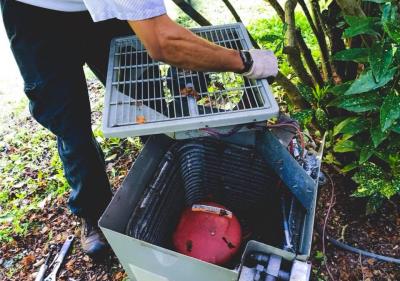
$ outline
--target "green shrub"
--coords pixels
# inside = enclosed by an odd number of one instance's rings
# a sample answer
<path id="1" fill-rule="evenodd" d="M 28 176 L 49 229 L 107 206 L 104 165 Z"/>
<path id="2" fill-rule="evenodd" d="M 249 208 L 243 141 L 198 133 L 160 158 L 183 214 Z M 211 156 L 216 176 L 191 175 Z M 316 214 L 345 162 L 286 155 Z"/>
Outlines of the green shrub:
<path id="1" fill-rule="evenodd" d="M 328 106 L 345 111 L 345 118 L 341 118 L 334 127 L 333 134 L 337 139 L 333 149 L 337 153 L 350 153 L 357 158 L 342 169 L 346 172 L 354 170 L 353 180 L 359 185 L 355 196 L 370 198 L 368 212 L 374 211 L 385 198 L 389 199 L 400 192 L 400 91 L 399 82 L 400 74 L 398 66 L 400 62 L 400 25 L 397 7 L 388 2 L 382 5 L 382 18 L 372 17 L 360 17 L 346 16 L 345 19 L 348 26 L 344 33 L 345 37 L 350 38 L 361 35 L 366 43 L 364 48 L 348 49 L 338 53 L 332 58 L 336 60 L 347 61 L 353 61 L 363 64 L 362 71 L 356 80 L 335 87 L 329 90 L 335 97 Z"/>
<path id="2" fill-rule="evenodd" d="M 353 48 L 337 53 L 332 59 L 342 61 L 354 61 L 360 64 L 361 72 L 356 80 L 341 84 L 334 87 L 317 87 L 313 89 L 298 84 L 301 95 L 309 103 L 311 108 L 292 114 L 304 128 L 312 122 L 318 129 L 330 131 L 330 138 L 334 140 L 328 144 L 335 154 L 347 154 L 340 158 L 344 165 L 343 172 L 353 173 L 352 177 L 358 186 L 354 196 L 369 198 L 368 212 L 375 211 L 384 199 L 389 199 L 400 192 L 399 184 L 400 178 L 400 88 L 399 84 L 400 74 L 398 67 L 400 60 L 400 24 L 397 7 L 389 3 L 383 3 L 381 7 L 381 17 L 362 17 L 344 16 L 347 27 L 343 35 L 349 39 L 361 35 L 364 43 L 363 48 Z M 279 58 L 280 70 L 294 82 L 298 82 L 283 52 L 285 27 L 280 18 L 276 16 L 269 19 L 262 19 L 252 22 L 248 27 L 251 34 L 263 48 L 274 50 Z M 300 29 L 305 40 L 318 64 L 320 64 L 320 52 L 317 41 L 304 15 L 296 12 L 296 25 Z M 337 160 L 330 151 L 328 162 L 338 164 Z"/>
<path id="3" fill-rule="evenodd" d="M 273 50 L 279 58 L 279 67 L 281 72 L 289 77 L 294 75 L 294 74 L 284 54 L 282 53 L 284 41 L 285 27 L 280 18 L 276 15 L 270 18 L 266 18 L 258 19 L 250 23 L 247 28 L 253 37 L 262 48 Z M 320 60 L 320 54 L 317 41 L 308 23 L 306 18 L 303 14 L 298 12 L 296 15 L 296 26 L 300 29 L 305 40 L 311 51 L 313 56 L 318 63 Z"/>

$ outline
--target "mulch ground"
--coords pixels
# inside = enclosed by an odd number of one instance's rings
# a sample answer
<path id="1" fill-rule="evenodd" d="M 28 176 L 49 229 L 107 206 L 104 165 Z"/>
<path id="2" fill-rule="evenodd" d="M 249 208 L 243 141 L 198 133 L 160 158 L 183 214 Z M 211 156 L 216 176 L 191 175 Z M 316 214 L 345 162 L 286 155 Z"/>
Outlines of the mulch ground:
<path id="1" fill-rule="evenodd" d="M 34 280 L 35 274 L 48 251 L 50 245 L 62 245 L 68 235 L 73 234 L 77 237 L 74 243 L 73 248 L 61 270 L 58 280 L 66 280 L 70 281 L 79 280 L 124 280 L 126 276 L 116 257 L 111 253 L 101 262 L 94 262 L 81 251 L 79 242 L 80 230 L 80 223 L 77 218 L 71 215 L 66 206 L 67 194 L 48 203 L 42 211 L 33 213 L 29 218 L 33 225 L 41 225 L 29 232 L 28 236 L 23 238 L 15 237 L 14 242 L 0 245 L 0 280 Z M 352 182 L 340 175 L 332 169 L 327 169 L 327 174 L 331 175 L 334 186 L 334 203 L 331 208 L 331 212 L 327 222 L 326 230 L 331 236 L 351 245 L 380 254 L 396 257 L 400 257 L 400 234 L 399 199 L 390 202 L 386 202 L 380 212 L 374 215 L 365 216 L 365 201 L 351 196 L 354 186 Z M 311 256 L 313 267 L 312 280 L 400 280 L 400 267 L 392 264 L 380 262 L 372 259 L 338 249 L 327 243 L 323 250 L 321 235 L 315 230 L 313 250 Z M 329 183 L 319 189 L 319 195 L 316 219 L 316 225 L 322 227 L 332 198 L 332 188 Z M 137 154 L 136 150 L 131 153 L 124 153 L 108 163 L 108 170 L 114 169 L 127 172 Z M 119 187 L 125 175 L 123 172 L 111 178 L 112 184 L 115 188 Z M 11 278 L 5 275 L 6 268 L 15 268 Z M 100 88 L 90 84 L 92 93 Z M 95 119 L 99 118 L 100 112 L 94 112 Z M 10 260 L 15 262 L 10 265 Z"/>
<path id="2" fill-rule="evenodd" d="M 385 203 L 378 213 L 369 216 L 365 215 L 366 201 L 351 196 L 355 186 L 350 180 L 329 169 L 334 185 L 334 203 L 326 227 L 326 232 L 332 237 L 352 246 L 378 254 L 400 258 L 400 200 L 397 198 Z M 326 264 L 320 253 L 323 253 L 322 236 L 315 230 L 312 258 L 314 270 L 314 280 L 318 280 L 318 277 L 324 280 L 343 280 L 400 280 L 400 265 L 382 262 L 356 254 L 347 252 L 326 243 Z M 316 217 L 316 228 L 322 228 L 332 197 L 332 188 L 330 183 L 320 188 Z M 331 273 L 331 277 L 329 277 L 328 269 Z"/>

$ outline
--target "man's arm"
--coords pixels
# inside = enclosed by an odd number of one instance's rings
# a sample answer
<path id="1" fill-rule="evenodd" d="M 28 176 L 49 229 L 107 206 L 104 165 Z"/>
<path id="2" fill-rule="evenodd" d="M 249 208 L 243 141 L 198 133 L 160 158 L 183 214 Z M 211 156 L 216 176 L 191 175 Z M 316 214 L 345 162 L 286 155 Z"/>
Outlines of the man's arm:
<path id="1" fill-rule="evenodd" d="M 252 50 L 246 52 L 224 48 L 209 42 L 195 35 L 186 29 L 173 22 L 166 14 L 164 0 L 111 0 L 107 1 L 89 0 L 83 0 L 92 16 L 94 21 L 100 21 L 115 18 L 127 21 L 143 43 L 153 59 L 162 61 L 181 68 L 199 71 L 232 71 L 240 73 L 249 78 L 253 79 L 266 78 L 272 76 L 276 76 L 278 72 L 278 67 L 277 60 L 272 51 L 264 50 Z"/>
<path id="2" fill-rule="evenodd" d="M 140 39 L 153 59 L 165 62 L 178 67 L 198 71 L 230 71 L 239 72 L 244 69 L 244 65 L 239 53 L 239 51 L 225 48 L 211 43 L 197 36 L 188 30 L 175 23 L 167 15 L 163 15 L 149 19 L 137 21 L 128 21 L 129 24 Z"/>

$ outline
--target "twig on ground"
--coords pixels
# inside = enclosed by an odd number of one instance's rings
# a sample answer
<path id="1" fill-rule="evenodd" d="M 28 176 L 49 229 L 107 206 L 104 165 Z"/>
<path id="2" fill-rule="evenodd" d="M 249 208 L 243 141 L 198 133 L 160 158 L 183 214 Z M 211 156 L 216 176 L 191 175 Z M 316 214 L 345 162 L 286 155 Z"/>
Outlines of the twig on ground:
<path id="1" fill-rule="evenodd" d="M 347 224 L 342 227 L 341 236 L 338 240 L 339 241 L 345 242 L 345 232 L 347 228 L 349 225 Z"/>
<path id="2" fill-rule="evenodd" d="M 363 267 L 362 262 L 362 255 L 360 252 L 359 257 L 359 262 L 361 269 L 362 276 L 362 280 L 365 281 L 365 276 Z"/>
<path id="3" fill-rule="evenodd" d="M 326 243 L 326 237 L 325 233 L 327 225 L 328 220 L 332 209 L 334 205 L 336 200 L 335 197 L 335 188 L 334 183 L 331 177 L 327 172 L 326 174 L 330 180 L 331 186 L 331 196 L 329 206 L 327 212 L 325 216 L 323 228 L 322 233 L 322 240 L 323 248 L 324 262 L 325 266 L 331 280 L 333 281 L 335 280 L 330 270 L 327 259 L 326 252 L 326 246 L 325 241 Z"/>

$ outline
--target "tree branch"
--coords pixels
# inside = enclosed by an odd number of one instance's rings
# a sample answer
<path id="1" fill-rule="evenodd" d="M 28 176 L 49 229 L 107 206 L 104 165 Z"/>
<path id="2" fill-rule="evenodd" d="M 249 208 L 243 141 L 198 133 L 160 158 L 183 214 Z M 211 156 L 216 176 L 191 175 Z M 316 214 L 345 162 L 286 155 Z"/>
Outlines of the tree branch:
<path id="1" fill-rule="evenodd" d="M 318 35 L 318 31 L 315 25 L 310 13 L 306 4 L 304 0 L 298 0 L 298 2 L 300 5 L 302 9 L 313 32 L 317 37 Z"/>
<path id="2" fill-rule="evenodd" d="M 242 22 L 242 21 L 239 15 L 236 11 L 232 4 L 231 4 L 229 0 L 222 0 L 233 16 L 237 22 Z"/>
<path id="3" fill-rule="evenodd" d="M 312 30 L 317 39 L 321 54 L 325 54 L 323 61 L 323 65 L 324 65 L 323 69 L 325 78 L 326 79 L 328 75 L 326 74 L 329 72 L 326 70 L 331 68 L 326 66 L 326 54 L 329 54 L 326 43 L 323 36 L 321 36 L 321 31 L 317 29 L 317 28 L 312 17 L 306 4 L 304 0 L 298 0 L 299 3 L 302 8 L 303 11 Z M 317 69 L 318 75 L 315 70 L 310 68 L 310 70 L 313 76 L 314 80 L 321 86 L 323 85 L 323 79 L 322 77 L 319 69 Z M 329 63 L 329 56 L 328 58 L 328 65 Z"/>
<path id="4" fill-rule="evenodd" d="M 298 47 L 299 48 L 304 59 L 312 75 L 312 78 L 315 84 L 322 86 L 324 82 L 319 69 L 312 55 L 310 50 L 305 42 L 300 30 L 296 30 L 296 39 Z M 275 10 L 280 18 L 281 18 L 282 22 L 285 22 L 285 13 L 283 9 L 277 0 L 263 0 L 266 2 L 270 4 Z"/>
<path id="5" fill-rule="evenodd" d="M 353 0 L 336 0 L 337 3 L 345 15 L 358 16 L 364 17 L 366 16 L 361 6 L 361 1 Z"/>
<path id="6" fill-rule="evenodd" d="M 301 81 L 306 85 L 312 87 L 314 86 L 313 82 L 302 62 L 299 50 L 296 45 L 297 41 L 295 19 L 295 15 L 294 11 L 297 4 L 297 0 L 287 0 L 285 4 L 285 23 L 287 24 L 287 28 L 285 36 L 286 45 L 283 52 L 287 54 L 288 60 L 292 67 L 294 71 Z"/>
<path id="7" fill-rule="evenodd" d="M 342 17 L 340 16 L 341 12 L 340 8 L 334 0 L 329 6 L 325 18 L 325 22 L 327 27 L 328 33 L 327 31 L 328 38 L 330 42 L 331 56 L 341 51 L 347 49 L 342 38 L 343 31 L 343 27 L 339 27 L 338 24 L 341 21 Z M 350 80 L 346 76 L 346 70 L 350 64 L 356 64 L 353 62 L 337 61 L 333 60 L 331 63 L 332 67 L 335 72 L 343 82 Z"/>
<path id="8" fill-rule="evenodd" d="M 288 98 L 292 104 L 298 108 L 299 109 L 304 109 L 309 108 L 309 106 L 301 95 L 301 94 L 297 87 L 284 75 L 280 72 L 278 72 L 278 74 L 276 78 L 275 79 L 278 85 L 282 87 L 286 93 Z"/>
<path id="9" fill-rule="evenodd" d="M 311 10 L 315 25 L 317 30 L 317 34 L 316 35 L 319 46 L 321 52 L 322 60 L 322 68 L 324 75 L 325 79 L 331 79 L 332 77 L 332 69 L 330 61 L 329 50 L 326 41 L 326 29 L 322 20 L 322 16 L 320 12 L 320 7 L 318 1 L 319 0 L 311 0 L 311 6 L 312 4 Z"/>
<path id="10" fill-rule="evenodd" d="M 314 84 L 317 84 L 322 87 L 324 83 L 322 76 L 318 67 L 313 57 L 312 56 L 311 50 L 309 49 L 302 36 L 301 31 L 302 30 L 298 29 L 296 31 L 296 37 L 298 45 L 298 46 L 311 73 L 312 78 L 314 82 Z"/>
<path id="11" fill-rule="evenodd" d="M 285 22 L 285 13 L 282 7 L 277 0 L 264 0 L 264 1 L 272 6 L 282 21 L 283 22 Z"/>

